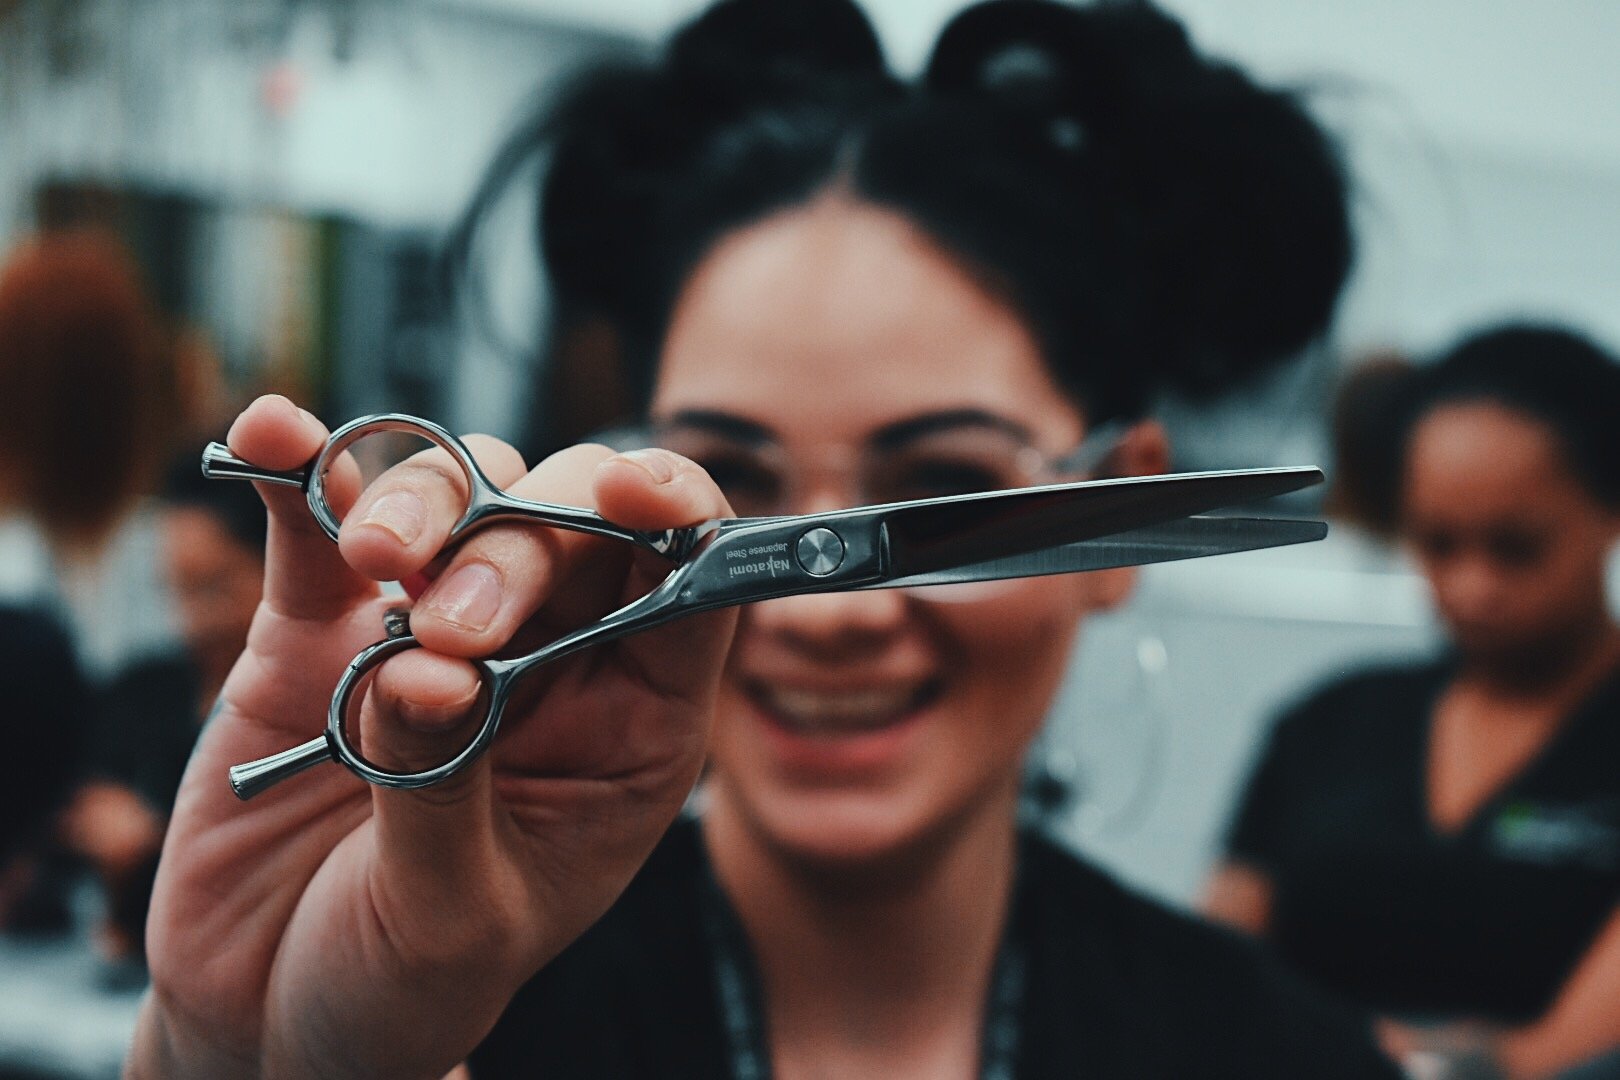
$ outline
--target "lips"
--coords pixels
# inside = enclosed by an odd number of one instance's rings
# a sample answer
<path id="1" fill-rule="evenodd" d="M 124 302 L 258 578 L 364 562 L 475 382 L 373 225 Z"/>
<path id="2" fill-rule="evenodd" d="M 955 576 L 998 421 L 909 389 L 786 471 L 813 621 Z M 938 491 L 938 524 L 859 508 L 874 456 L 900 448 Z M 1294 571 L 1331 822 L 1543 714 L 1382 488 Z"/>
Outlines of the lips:
<path id="1" fill-rule="evenodd" d="M 745 683 L 746 694 L 759 711 L 779 726 L 800 735 L 838 736 L 879 731 L 897 724 L 932 702 L 940 692 L 939 680 L 931 680 L 874 687 L 838 689 L 792 686 L 758 680 L 750 680 Z"/>

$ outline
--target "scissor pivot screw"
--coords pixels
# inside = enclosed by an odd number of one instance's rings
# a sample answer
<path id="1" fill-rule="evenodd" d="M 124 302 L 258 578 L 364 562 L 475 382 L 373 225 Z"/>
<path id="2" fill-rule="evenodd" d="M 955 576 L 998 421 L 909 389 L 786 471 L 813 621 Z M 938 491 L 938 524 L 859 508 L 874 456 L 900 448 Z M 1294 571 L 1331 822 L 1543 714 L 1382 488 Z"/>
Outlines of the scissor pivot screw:
<path id="1" fill-rule="evenodd" d="M 821 577 L 829 575 L 836 571 L 844 559 L 845 547 L 841 538 L 833 531 L 824 527 L 817 527 L 806 532 L 797 540 L 796 553 L 800 566 L 812 576 Z"/>

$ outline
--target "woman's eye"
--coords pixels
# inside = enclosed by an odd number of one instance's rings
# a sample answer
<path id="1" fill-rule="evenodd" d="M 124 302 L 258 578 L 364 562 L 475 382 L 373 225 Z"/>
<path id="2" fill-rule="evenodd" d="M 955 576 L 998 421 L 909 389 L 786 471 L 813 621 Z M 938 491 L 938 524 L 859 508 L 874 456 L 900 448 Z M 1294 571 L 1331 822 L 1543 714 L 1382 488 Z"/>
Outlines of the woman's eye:
<path id="1" fill-rule="evenodd" d="M 733 458 L 706 459 L 699 457 L 694 459 L 709 475 L 716 485 L 724 493 L 734 509 L 740 513 L 759 512 L 761 507 L 774 506 L 780 498 L 782 485 L 779 477 L 770 469 L 759 463 Z"/>
<path id="2" fill-rule="evenodd" d="M 1488 549 L 1495 560 L 1507 567 L 1522 568 L 1534 565 L 1541 561 L 1547 549 L 1546 538 L 1536 534 L 1516 531 L 1503 531 L 1491 536 L 1488 541 Z"/>
<path id="3" fill-rule="evenodd" d="M 1415 531 L 1411 536 L 1412 545 L 1419 557 L 1429 561 L 1443 560 L 1453 554 L 1458 547 L 1456 537 L 1449 533 L 1434 531 Z"/>
<path id="4" fill-rule="evenodd" d="M 993 491 L 1013 485 L 1003 473 L 974 463 L 939 460 L 913 463 L 895 473 L 880 494 L 884 501 L 900 501 Z"/>

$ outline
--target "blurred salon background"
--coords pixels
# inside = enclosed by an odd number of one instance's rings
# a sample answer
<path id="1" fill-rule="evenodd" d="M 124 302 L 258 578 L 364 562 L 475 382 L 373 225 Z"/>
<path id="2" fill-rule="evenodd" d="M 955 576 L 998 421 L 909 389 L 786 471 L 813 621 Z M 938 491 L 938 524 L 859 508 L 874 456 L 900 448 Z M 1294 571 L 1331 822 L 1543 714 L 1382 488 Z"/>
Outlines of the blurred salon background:
<path id="1" fill-rule="evenodd" d="M 263 520 L 243 486 L 214 491 L 195 476 L 197 452 L 253 393 L 284 392 L 333 425 L 363 413 L 398 409 L 545 448 L 623 418 L 577 340 L 558 368 L 533 255 L 532 185 L 514 184 L 480 235 L 460 288 L 450 289 L 438 253 L 506 134 L 584 62 L 643 51 L 702 5 L 690 0 L 0 0 L 0 461 L 0 731 L 5 739 L 0 844 L 0 1076 L 115 1076 L 142 983 L 140 924 L 164 817 L 193 735 L 240 645 L 258 593 Z M 1517 319 L 1572 328 L 1613 354 L 1620 345 L 1620 8 L 1603 0 L 1295 3 L 1288 0 L 1163 0 L 1202 49 L 1294 89 L 1338 142 L 1354 194 L 1355 268 L 1330 335 L 1277 375 L 1217 400 L 1161 402 L 1178 469 L 1322 464 L 1331 482 L 1284 510 L 1328 514 L 1335 531 L 1320 545 L 1148 568 L 1129 607 L 1088 623 L 1086 648 L 1030 764 L 1030 808 L 1058 835 L 1143 891 L 1191 909 L 1222 854 L 1226 827 L 1273 718 L 1314 687 L 1376 661 L 1421 659 L 1444 638 L 1422 577 L 1391 536 L 1381 376 L 1424 365 L 1468 332 Z M 914 71 L 955 0 L 867 0 L 894 66 Z"/>

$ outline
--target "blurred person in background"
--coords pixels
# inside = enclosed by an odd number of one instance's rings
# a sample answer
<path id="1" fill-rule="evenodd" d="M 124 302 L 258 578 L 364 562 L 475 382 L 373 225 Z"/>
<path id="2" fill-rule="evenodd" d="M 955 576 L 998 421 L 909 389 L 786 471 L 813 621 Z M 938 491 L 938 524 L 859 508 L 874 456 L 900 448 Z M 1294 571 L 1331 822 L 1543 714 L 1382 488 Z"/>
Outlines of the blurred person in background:
<path id="1" fill-rule="evenodd" d="M 162 576 L 175 605 L 181 634 L 178 651 L 138 661 L 116 675 L 100 693 L 86 764 L 89 779 L 78 789 L 64 823 L 67 843 L 95 867 L 110 901 L 102 945 L 113 958 L 137 957 L 142 951 L 146 914 L 166 820 L 206 711 L 217 698 L 228 671 L 245 647 L 249 626 L 261 597 L 266 519 L 263 503 L 247 486 L 209 482 L 200 472 L 194 450 L 171 463 L 157 501 Z"/>
<path id="2" fill-rule="evenodd" d="M 23 515 L 40 525 L 60 561 L 93 554 L 150 485 L 166 454 L 165 434 L 173 428 L 177 378 L 158 317 L 144 293 L 133 261 L 118 240 L 95 229 L 49 232 L 18 244 L 0 271 L 0 510 Z"/>
<path id="3" fill-rule="evenodd" d="M 62 929 L 65 912 L 40 879 L 48 864 L 56 818 L 79 774 L 89 712 L 88 693 L 71 644 L 59 622 L 43 612 L 13 605 L 0 605 L 0 728 L 6 746 L 0 754 L 0 934 Z"/>
<path id="4" fill-rule="evenodd" d="M 77 560 L 92 557 L 148 484 L 160 433 L 159 407 L 170 387 L 156 317 L 143 292 L 131 258 L 115 239 L 95 231 L 48 232 L 17 244 L 0 268 L 0 514 L 26 519 L 44 535 L 57 575 Z M 0 736 L 6 746 L 0 805 L 0 876 L 0 910 L 9 894 L 11 918 L 0 911 L 0 925 L 65 928 L 68 918 L 60 882 L 47 873 L 56 856 L 47 828 L 80 771 L 90 709 L 74 643 L 62 624 L 63 600 L 53 580 L 39 599 L 0 608 L 0 683 L 8 690 L 0 717 Z"/>
<path id="5" fill-rule="evenodd" d="M 382 666 L 358 724 L 368 752 L 397 767 L 463 746 L 478 685 L 464 659 L 576 625 L 649 588 L 666 570 L 579 534 L 497 526 L 438 557 L 460 493 L 432 453 L 394 469 L 362 492 L 352 461 L 330 475 L 345 523 L 334 548 L 297 492 L 263 489 L 271 513 L 264 603 L 184 780 L 161 867 L 148 937 L 154 980 L 130 1062 L 130 1076 L 471 1076 L 1392 1077 L 1363 1023 L 1286 979 L 1256 948 L 1140 899 L 1016 823 L 1022 758 L 1051 703 L 1083 615 L 1121 602 L 1135 579 L 1128 569 L 941 593 L 887 590 L 790 598 L 693 618 L 564 661 L 510 713 L 490 753 L 448 784 L 415 791 L 371 789 L 328 767 L 246 805 L 223 782 L 226 767 L 305 739 L 346 662 L 379 634 L 382 582 L 436 574 L 411 611 L 419 649 Z M 1211 390 L 1292 355 L 1327 325 L 1350 258 L 1344 182 L 1326 139 L 1292 99 L 1195 54 L 1180 26 L 1151 8 L 1000 2 L 968 8 L 945 29 L 919 85 L 891 77 L 867 19 L 849 3 L 728 0 L 682 29 L 659 62 L 593 72 L 504 161 L 546 147 L 542 255 L 568 310 L 611 323 L 652 444 L 629 454 L 576 445 L 530 470 L 504 443 L 473 437 L 495 483 L 646 530 L 738 513 L 792 512 L 1056 480 L 1087 433 L 1125 420 L 1107 471 L 1138 475 L 1167 466 L 1163 429 L 1142 417 L 1165 385 Z M 276 469 L 308 461 L 327 429 L 284 399 L 264 398 L 237 418 L 229 442 L 243 458 Z M 673 822 L 708 755 L 700 818 Z"/>
<path id="6" fill-rule="evenodd" d="M 1297 969 L 1391 1017 L 1421 1022 L 1432 1030 L 1390 1021 L 1385 1036 L 1400 1051 L 1439 1050 L 1488 1060 L 1512 1077 L 1544 1077 L 1620 1045 L 1620 630 L 1605 604 L 1606 561 L 1620 535 L 1620 364 L 1588 340 L 1560 328 L 1511 324 L 1465 339 L 1434 366 L 1379 381 L 1378 397 L 1395 416 L 1398 529 L 1426 578 L 1450 643 L 1445 656 L 1430 663 L 1360 673 L 1317 692 L 1281 719 L 1250 781 L 1207 901 L 1212 915 L 1267 938 Z"/>

